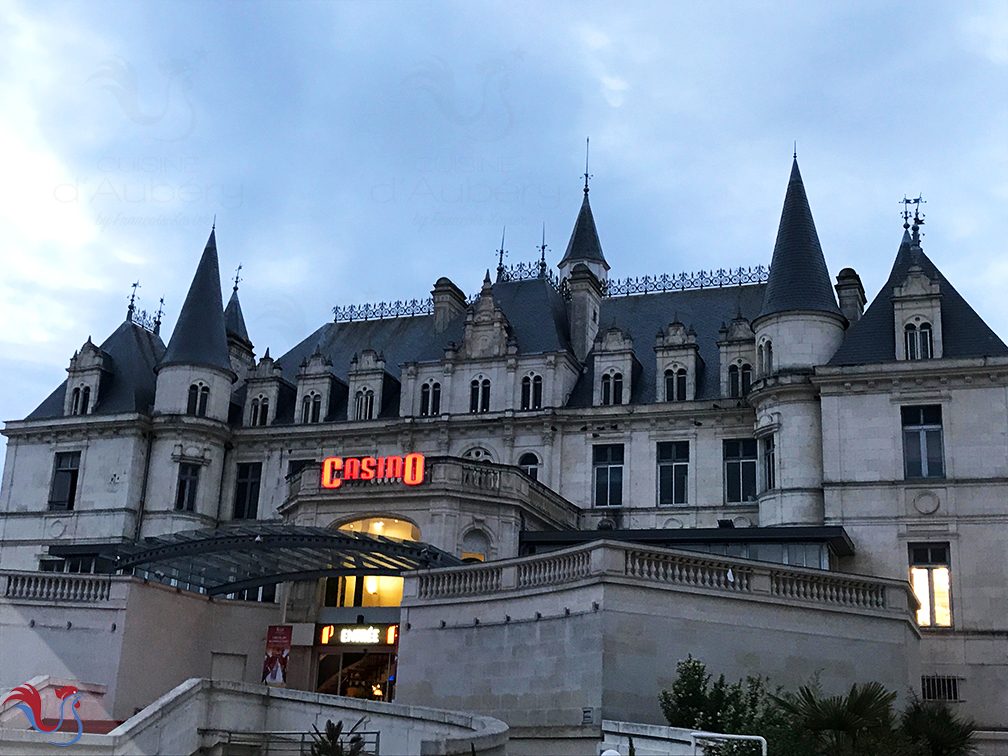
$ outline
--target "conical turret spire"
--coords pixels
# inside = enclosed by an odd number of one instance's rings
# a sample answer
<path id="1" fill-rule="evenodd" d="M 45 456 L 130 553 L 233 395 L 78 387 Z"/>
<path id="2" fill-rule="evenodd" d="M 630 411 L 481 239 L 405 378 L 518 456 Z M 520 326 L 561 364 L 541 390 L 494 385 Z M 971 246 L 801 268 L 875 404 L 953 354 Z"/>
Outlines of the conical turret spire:
<path id="1" fill-rule="evenodd" d="M 585 191 L 581 208 L 579 213 L 564 256 L 560 263 L 561 266 L 578 262 L 594 262 L 601 263 L 607 271 L 610 267 L 605 261 L 589 202 L 588 192 Z"/>
<path id="2" fill-rule="evenodd" d="M 759 317 L 780 312 L 797 311 L 815 311 L 841 315 L 834 295 L 829 274 L 817 234 L 796 159 L 793 164 L 784 204 L 763 302 Z"/>
<path id="3" fill-rule="evenodd" d="M 226 333 L 229 337 L 235 337 L 246 342 L 250 342 L 238 296 L 236 287 L 224 312 L 224 316 Z"/>
<path id="4" fill-rule="evenodd" d="M 229 355 L 221 293 L 219 270 L 214 230 L 212 231 L 196 271 L 160 367 L 172 364 L 202 365 L 232 372 Z"/>

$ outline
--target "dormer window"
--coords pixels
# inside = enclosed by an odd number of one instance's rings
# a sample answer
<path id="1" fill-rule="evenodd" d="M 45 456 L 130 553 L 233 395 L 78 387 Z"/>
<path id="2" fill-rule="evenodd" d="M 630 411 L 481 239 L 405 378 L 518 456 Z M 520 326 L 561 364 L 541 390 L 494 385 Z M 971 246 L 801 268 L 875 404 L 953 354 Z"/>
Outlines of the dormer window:
<path id="1" fill-rule="evenodd" d="M 90 392 L 91 390 L 89 386 L 85 386 L 82 388 L 75 388 L 72 393 L 71 410 L 71 415 L 87 415 L 90 402 Z"/>
<path id="2" fill-rule="evenodd" d="M 269 402 L 268 397 L 259 394 L 259 397 L 253 400 L 251 405 L 250 426 L 264 426 L 268 423 Z"/>
<path id="3" fill-rule="evenodd" d="M 532 376 L 526 376 L 522 379 L 521 402 L 521 410 L 536 410 L 542 408 L 542 377 L 537 375 Z"/>
<path id="4" fill-rule="evenodd" d="M 373 419 L 374 407 L 374 391 L 366 387 L 356 391 L 355 402 L 355 416 L 357 420 L 368 420 Z"/>
<path id="5" fill-rule="evenodd" d="M 602 376 L 601 383 L 601 405 L 619 405 L 623 403 L 623 377 L 622 373 L 608 373 Z"/>
<path id="6" fill-rule="evenodd" d="M 665 371 L 665 401 L 686 401 L 687 397 L 687 372 L 685 368 L 680 368 L 676 369 L 670 368 Z"/>
<path id="7" fill-rule="evenodd" d="M 209 387 L 201 383 L 196 383 L 189 386 L 188 394 L 186 414 L 192 416 L 206 417 L 209 398 Z"/>
<path id="8" fill-rule="evenodd" d="M 910 324 L 906 325 L 904 330 L 905 344 L 905 352 L 907 360 L 917 360 L 930 359 L 934 356 L 932 328 L 930 323 L 924 322 L 917 326 Z"/>
<path id="9" fill-rule="evenodd" d="M 441 387 L 439 382 L 428 382 L 421 387 L 420 412 L 420 416 L 435 416 L 440 414 Z"/>
<path id="10" fill-rule="evenodd" d="M 489 379 L 479 376 L 471 381 L 470 403 L 470 413 L 485 413 L 489 411 L 490 401 L 490 393 L 491 383 Z"/>
<path id="11" fill-rule="evenodd" d="M 316 423 L 320 422 L 321 416 L 321 396 L 315 392 L 311 392 L 304 396 L 302 402 L 302 410 L 301 421 L 303 424 Z"/>
<path id="12" fill-rule="evenodd" d="M 751 386 L 752 380 L 752 366 L 748 364 L 732 365 L 728 367 L 729 387 L 729 396 L 735 398 L 743 397 L 747 395 Z M 769 350 L 769 342 L 767 347 Z"/>

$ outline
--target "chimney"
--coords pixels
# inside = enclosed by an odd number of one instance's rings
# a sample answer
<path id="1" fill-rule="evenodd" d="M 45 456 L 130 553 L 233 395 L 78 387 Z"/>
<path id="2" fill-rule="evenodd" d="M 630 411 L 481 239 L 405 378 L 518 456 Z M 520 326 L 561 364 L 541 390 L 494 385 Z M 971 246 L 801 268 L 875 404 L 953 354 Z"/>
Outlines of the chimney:
<path id="1" fill-rule="evenodd" d="M 432 293 L 435 323 L 435 332 L 439 334 L 445 331 L 451 321 L 459 314 L 465 310 L 467 306 L 465 294 L 446 277 L 442 277 L 435 284 Z"/>
<path id="2" fill-rule="evenodd" d="M 840 309 L 851 325 L 858 321 L 863 314 L 866 301 L 864 290 L 858 274 L 851 268 L 844 268 L 838 273 L 835 288 L 838 296 Z"/>

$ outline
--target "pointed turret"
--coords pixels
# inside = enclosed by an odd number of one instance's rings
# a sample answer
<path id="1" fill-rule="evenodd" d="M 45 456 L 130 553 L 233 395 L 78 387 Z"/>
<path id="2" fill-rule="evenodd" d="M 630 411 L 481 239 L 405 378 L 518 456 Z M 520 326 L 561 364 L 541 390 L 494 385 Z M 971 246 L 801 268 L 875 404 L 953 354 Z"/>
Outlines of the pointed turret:
<path id="1" fill-rule="evenodd" d="M 233 337 L 251 345 L 239 300 L 237 290 L 236 286 L 224 312 L 225 326 L 226 331 L 229 341 Z"/>
<path id="2" fill-rule="evenodd" d="M 245 380 L 255 367 L 254 349 L 247 332 L 238 296 L 238 288 L 236 283 L 231 297 L 224 313 L 225 326 L 228 348 L 232 370 L 237 374 L 240 380 Z"/>
<path id="3" fill-rule="evenodd" d="M 587 186 L 586 185 L 583 201 L 571 236 L 565 254 L 558 267 L 562 278 L 568 278 L 574 266 L 579 263 L 584 263 L 600 281 L 607 278 L 607 272 L 610 268 L 604 257 L 590 206 Z"/>
<path id="4" fill-rule="evenodd" d="M 220 279 L 214 230 L 212 231 L 199 264 L 159 369 L 172 364 L 196 365 L 217 368 L 232 374 L 220 287 Z"/>
<path id="5" fill-rule="evenodd" d="M 805 311 L 841 314 L 835 299 L 830 277 L 817 234 L 797 163 L 795 157 L 787 190 L 762 307 L 758 318 L 775 313 Z"/>

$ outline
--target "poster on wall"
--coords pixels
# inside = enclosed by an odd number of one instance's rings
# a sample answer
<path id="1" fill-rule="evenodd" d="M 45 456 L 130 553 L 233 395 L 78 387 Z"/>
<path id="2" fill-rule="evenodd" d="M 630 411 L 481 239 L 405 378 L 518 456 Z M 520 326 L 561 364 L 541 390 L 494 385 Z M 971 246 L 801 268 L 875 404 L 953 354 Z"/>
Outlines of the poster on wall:
<path id="1" fill-rule="evenodd" d="M 286 685 L 287 677 L 287 667 L 292 641 L 292 625 L 270 625 L 267 630 L 265 654 L 262 676 L 262 682 L 269 685 L 282 686 Z"/>

